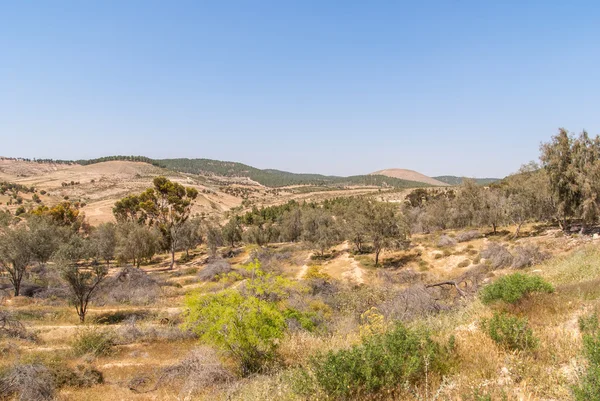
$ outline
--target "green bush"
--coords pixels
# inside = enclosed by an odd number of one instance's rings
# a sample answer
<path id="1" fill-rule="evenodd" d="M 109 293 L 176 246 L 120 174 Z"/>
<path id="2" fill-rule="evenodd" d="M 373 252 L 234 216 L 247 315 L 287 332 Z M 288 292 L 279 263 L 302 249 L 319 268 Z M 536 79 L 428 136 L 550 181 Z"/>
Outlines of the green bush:
<path id="1" fill-rule="evenodd" d="M 516 273 L 502 277 L 493 283 L 484 288 L 481 292 L 481 301 L 486 304 L 499 300 L 512 304 L 516 303 L 529 294 L 535 292 L 539 292 L 552 293 L 554 290 L 553 286 L 538 276 L 531 276 L 519 273 Z"/>
<path id="2" fill-rule="evenodd" d="M 425 380 L 425 373 L 442 373 L 447 370 L 448 350 L 432 340 L 426 332 L 408 329 L 399 323 L 394 329 L 382 335 L 368 337 L 363 343 L 344 350 L 332 351 L 324 355 L 319 355 L 312 359 L 312 375 L 317 385 L 328 397 L 352 399 L 365 395 L 385 392 L 387 396 L 396 391 L 404 384 L 413 385 Z"/>
<path id="3" fill-rule="evenodd" d="M 245 297 L 235 290 L 229 290 L 216 294 L 203 295 L 197 294 L 187 296 L 186 303 L 189 312 L 186 319 L 187 326 L 199 335 L 203 341 L 216 345 L 229 352 L 240 364 L 243 375 L 259 372 L 271 361 L 275 358 L 279 339 L 283 337 L 286 325 L 284 315 L 277 307 L 275 303 L 266 301 L 253 296 Z"/>
<path id="4" fill-rule="evenodd" d="M 116 343 L 114 332 L 110 330 L 92 327 L 81 330 L 76 334 L 72 344 L 73 350 L 76 355 L 80 355 L 91 354 L 97 356 L 102 356 L 111 354 Z"/>
<path id="5" fill-rule="evenodd" d="M 534 335 L 532 331 L 528 326 L 528 322 L 526 318 L 521 318 L 511 315 L 503 313 L 495 313 L 491 319 L 486 319 L 482 320 L 481 325 L 482 329 L 498 344 L 504 348 L 511 350 L 524 350 L 535 349 L 538 345 L 539 341 Z"/>
<path id="6" fill-rule="evenodd" d="M 583 334 L 584 350 L 584 355 L 588 363 L 586 374 L 582 377 L 578 386 L 575 386 L 573 390 L 576 401 L 600 401 L 600 333 L 597 314 L 586 317 L 581 317 L 579 321 L 580 328 Z"/>

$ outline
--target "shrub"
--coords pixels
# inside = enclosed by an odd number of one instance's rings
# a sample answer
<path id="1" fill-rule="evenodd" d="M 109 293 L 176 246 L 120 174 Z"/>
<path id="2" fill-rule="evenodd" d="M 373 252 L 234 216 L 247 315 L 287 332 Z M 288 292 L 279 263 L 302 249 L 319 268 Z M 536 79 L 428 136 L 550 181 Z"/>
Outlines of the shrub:
<path id="1" fill-rule="evenodd" d="M 486 259 L 490 261 L 491 265 L 494 269 L 498 269 L 510 266 L 513 262 L 513 257 L 507 249 L 503 246 L 495 242 L 491 242 L 481 253 L 481 257 Z"/>
<path id="2" fill-rule="evenodd" d="M 444 234 L 443 233 L 438 240 L 437 245 L 439 247 L 452 247 L 456 245 L 457 243 L 458 242 L 454 239 Z"/>
<path id="3" fill-rule="evenodd" d="M 231 265 L 226 261 L 222 259 L 215 259 L 207 264 L 198 274 L 199 280 L 208 281 L 217 281 L 223 276 L 232 271 Z"/>
<path id="4" fill-rule="evenodd" d="M 434 258 L 435 260 L 440 259 L 444 256 L 442 253 L 437 252 L 435 253 L 434 254 Z"/>
<path id="5" fill-rule="evenodd" d="M 552 293 L 554 290 L 553 286 L 538 276 L 532 276 L 519 273 L 516 273 L 502 277 L 493 283 L 485 287 L 481 292 L 481 299 L 483 303 L 488 304 L 497 300 L 501 300 L 507 303 L 514 304 L 521 300 L 524 297 L 535 292 L 539 292 Z"/>
<path id="6" fill-rule="evenodd" d="M 468 259 L 466 259 L 462 261 L 458 264 L 459 269 L 460 268 L 468 267 L 471 263 L 472 262 Z"/>
<path id="7" fill-rule="evenodd" d="M 189 310 L 187 318 L 187 326 L 199 335 L 203 341 L 219 346 L 230 353 L 232 357 L 238 361 L 243 375 L 262 371 L 267 364 L 275 359 L 279 339 L 283 337 L 286 324 L 284 315 L 277 307 L 275 303 L 263 300 L 253 296 L 243 297 L 238 291 L 228 290 L 220 293 L 207 295 L 197 294 L 189 295 L 186 300 L 186 304 Z"/>
<path id="8" fill-rule="evenodd" d="M 4 337 L 13 338 L 17 338 L 29 340 L 36 340 L 36 335 L 27 331 L 24 325 L 11 313 L 7 311 L 0 311 L 0 338 Z"/>
<path id="9" fill-rule="evenodd" d="M 579 321 L 580 329 L 583 334 L 583 338 L 584 348 L 583 353 L 588 362 L 587 370 L 580 380 L 579 384 L 573 388 L 573 391 L 576 401 L 600 401 L 600 332 L 597 314 L 586 317 L 580 317 Z"/>
<path id="10" fill-rule="evenodd" d="M 98 297 L 98 303 L 103 304 L 110 304 L 147 305 L 156 301 L 160 295 L 160 287 L 158 283 L 142 270 L 134 267 L 124 267 L 120 272 L 113 277 L 107 280 L 103 286 L 102 290 Z"/>
<path id="11" fill-rule="evenodd" d="M 456 237 L 457 242 L 465 242 L 482 237 L 482 235 L 479 231 L 475 230 L 472 230 L 468 231 L 459 233 Z"/>
<path id="12" fill-rule="evenodd" d="M 116 343 L 113 331 L 105 329 L 90 327 L 91 328 L 80 329 L 76 334 L 72 344 L 73 350 L 76 355 L 81 355 L 90 354 L 96 356 L 102 356 L 111 354 Z"/>
<path id="13" fill-rule="evenodd" d="M 527 245 L 523 246 L 519 246 L 514 249 L 514 258 L 512 264 L 512 268 L 516 268 L 518 269 L 531 266 L 539 263 L 549 258 L 549 254 L 544 252 L 540 251 L 539 247 L 532 245 Z"/>
<path id="14" fill-rule="evenodd" d="M 39 364 L 17 364 L 11 368 L 8 372 L 0 377 L 0 399 L 7 399 L 13 398 L 20 401 L 35 401 L 50 400 L 54 399 L 55 388 L 54 381 L 49 369 L 43 365 Z"/>
<path id="15" fill-rule="evenodd" d="M 180 394 L 187 399 L 195 393 L 210 386 L 231 382 L 235 378 L 233 374 L 223 366 L 214 350 L 208 347 L 200 347 L 191 351 L 187 357 L 177 364 L 162 369 L 159 380 L 155 387 L 171 384 L 179 384 Z"/>
<path id="16" fill-rule="evenodd" d="M 318 387 L 326 394 L 331 397 L 353 399 L 362 396 L 381 392 L 385 392 L 388 397 L 399 388 L 399 384 L 414 385 L 424 380 L 426 372 L 442 373 L 446 370 L 447 350 L 432 340 L 426 332 L 408 329 L 399 323 L 393 330 L 381 335 L 368 337 L 362 343 L 351 348 L 337 351 L 331 351 L 324 355 L 319 355 L 311 360 L 312 374 Z"/>
<path id="17" fill-rule="evenodd" d="M 534 335 L 532 331 L 528 326 L 528 322 L 526 318 L 521 318 L 504 313 L 495 313 L 491 319 L 483 319 L 481 323 L 482 329 L 489 335 L 491 339 L 504 348 L 511 350 L 524 350 L 535 349 L 538 345 L 539 341 Z"/>

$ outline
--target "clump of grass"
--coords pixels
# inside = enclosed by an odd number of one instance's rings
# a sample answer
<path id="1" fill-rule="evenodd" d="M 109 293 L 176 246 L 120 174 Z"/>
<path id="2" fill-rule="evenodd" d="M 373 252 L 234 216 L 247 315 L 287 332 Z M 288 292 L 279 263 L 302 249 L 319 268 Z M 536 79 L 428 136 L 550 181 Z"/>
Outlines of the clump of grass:
<path id="1" fill-rule="evenodd" d="M 463 268 L 468 267 L 471 263 L 472 262 L 468 259 L 465 259 L 458 264 L 458 268 Z"/>
<path id="2" fill-rule="evenodd" d="M 73 351 L 77 355 L 83 355 L 90 354 L 96 356 L 103 356 L 111 354 L 116 344 L 115 335 L 112 330 L 91 327 L 79 330 L 76 334 L 72 344 Z"/>
<path id="3" fill-rule="evenodd" d="M 510 304 L 515 304 L 520 301 L 523 297 L 535 292 L 553 293 L 554 287 L 539 276 L 532 276 L 519 273 L 515 273 L 502 277 L 482 290 L 480 296 L 483 303 L 488 304 L 497 301 L 503 301 Z"/>
<path id="4" fill-rule="evenodd" d="M 576 401 L 600 401 L 600 332 L 597 314 L 593 314 L 589 316 L 580 318 L 579 323 L 580 329 L 583 334 L 584 348 L 583 352 L 587 362 L 587 369 L 577 385 L 573 389 L 574 396 Z"/>
<path id="5" fill-rule="evenodd" d="M 529 350 L 534 349 L 539 345 L 539 340 L 534 335 L 532 331 L 528 326 L 528 322 L 526 318 L 522 318 L 504 313 L 496 313 L 489 319 L 483 319 L 481 323 L 482 330 L 487 333 L 494 342 L 506 349 L 511 350 Z"/>

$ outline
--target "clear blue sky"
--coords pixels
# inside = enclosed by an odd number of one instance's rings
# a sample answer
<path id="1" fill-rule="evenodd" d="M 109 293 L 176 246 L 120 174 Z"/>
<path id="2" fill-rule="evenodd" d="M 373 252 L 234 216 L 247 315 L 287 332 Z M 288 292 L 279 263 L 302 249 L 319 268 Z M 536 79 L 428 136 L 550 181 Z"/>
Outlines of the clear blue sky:
<path id="1" fill-rule="evenodd" d="M 600 4 L 596 1 L 322 1 L 125 1 L 4 1 L 0 7 L 0 156 L 76 159 L 118 154 L 138 154 L 156 158 L 197 157 L 239 161 L 262 168 L 344 175 L 359 174 L 390 167 L 411 168 L 430 175 L 504 176 L 538 155 L 538 147 L 562 126 L 577 132 L 584 128 L 592 134 L 600 133 Z"/>

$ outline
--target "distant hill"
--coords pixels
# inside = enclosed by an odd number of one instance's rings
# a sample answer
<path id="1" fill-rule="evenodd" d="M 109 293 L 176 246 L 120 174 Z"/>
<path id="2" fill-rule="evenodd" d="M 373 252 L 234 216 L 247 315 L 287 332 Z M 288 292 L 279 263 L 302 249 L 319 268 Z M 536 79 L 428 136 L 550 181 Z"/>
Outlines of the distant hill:
<path id="1" fill-rule="evenodd" d="M 272 169 L 260 169 L 240 163 L 205 159 L 161 159 L 155 161 L 164 167 L 176 171 L 194 174 L 212 174 L 230 177 L 247 177 L 263 185 L 271 187 L 280 187 L 294 185 L 354 185 L 377 186 L 386 186 L 398 188 L 409 188 L 425 186 L 426 183 L 379 175 L 362 175 L 346 177 L 328 176 L 317 174 L 310 174 L 294 173 Z"/>
<path id="2" fill-rule="evenodd" d="M 110 161 L 126 161 L 143 162 L 159 167 L 183 173 L 203 175 L 212 175 L 228 177 L 245 177 L 267 187 L 282 187 L 294 185 L 355 186 L 375 186 L 399 188 L 413 188 L 427 186 L 432 184 L 413 180 L 381 175 L 361 175 L 345 177 L 335 176 L 328 176 L 317 174 L 300 174 L 272 169 L 260 169 L 240 163 L 207 159 L 190 159 L 186 158 L 168 159 L 152 159 L 142 156 L 109 156 L 95 159 L 71 161 L 56 161 L 46 160 L 37 162 L 42 163 L 56 162 L 65 163 L 71 163 L 86 165 Z"/>
<path id="3" fill-rule="evenodd" d="M 433 178 L 439 181 L 446 183 L 446 184 L 454 186 L 462 184 L 464 177 L 452 176 L 438 176 Z M 477 184 L 482 185 L 488 185 L 495 182 L 502 180 L 498 178 L 473 178 Z"/>
<path id="4" fill-rule="evenodd" d="M 386 169 L 378 171 L 370 174 L 373 175 L 381 175 L 394 178 L 411 181 L 421 182 L 425 183 L 429 185 L 438 186 L 447 186 L 448 184 L 439 180 L 432 178 L 418 172 L 412 170 L 404 169 L 393 168 L 391 169 Z"/>

